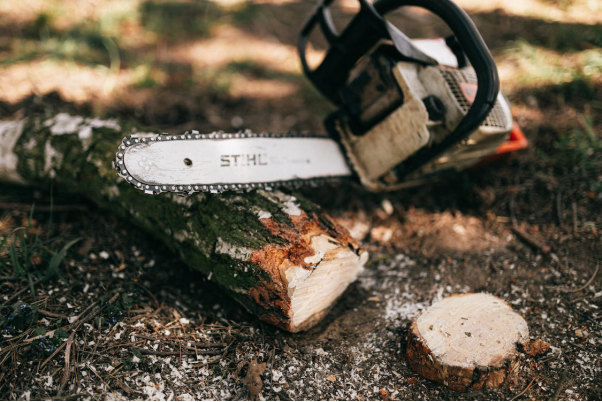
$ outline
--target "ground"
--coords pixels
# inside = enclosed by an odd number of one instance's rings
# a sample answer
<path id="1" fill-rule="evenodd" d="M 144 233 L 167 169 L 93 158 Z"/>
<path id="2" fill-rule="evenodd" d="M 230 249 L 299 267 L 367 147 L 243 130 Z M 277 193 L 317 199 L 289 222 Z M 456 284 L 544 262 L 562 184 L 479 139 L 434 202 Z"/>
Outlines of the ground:
<path id="1" fill-rule="evenodd" d="M 157 241 L 85 200 L 55 189 L 0 186 L 0 398 L 5 399 L 245 399 L 255 397 L 270 399 L 601 399 L 601 304 L 602 152 L 602 30 L 599 2 L 538 0 L 515 2 L 460 0 L 483 34 L 498 63 L 503 89 L 513 106 L 513 113 L 530 140 L 529 149 L 479 169 L 465 172 L 444 182 L 388 194 L 371 194 L 352 183 L 302 192 L 347 226 L 371 254 L 370 264 L 321 323 L 307 332 L 291 335 L 256 320 L 203 277 L 188 268 Z M 188 129 L 321 130 L 321 121 L 331 108 L 301 75 L 294 48 L 298 29 L 313 6 L 312 2 L 266 0 L 258 2 L 61 1 L 9 1 L 0 2 L 0 117 L 12 120 L 45 110 L 116 116 L 175 133 Z M 520 375 L 498 389 L 459 394 L 412 374 L 404 360 L 405 336 L 411 319 L 438 299 L 454 293 L 487 291 L 505 299 L 528 320 L 532 338 L 549 342 L 553 347 L 545 356 L 525 357 Z M 413 9 L 393 20 L 413 37 L 441 34 L 439 23 Z M 342 1 L 334 16 L 338 24 L 352 12 L 353 1 Z M 66 352 L 77 362 L 66 371 Z M 319 41 L 311 57 L 320 56 Z"/>

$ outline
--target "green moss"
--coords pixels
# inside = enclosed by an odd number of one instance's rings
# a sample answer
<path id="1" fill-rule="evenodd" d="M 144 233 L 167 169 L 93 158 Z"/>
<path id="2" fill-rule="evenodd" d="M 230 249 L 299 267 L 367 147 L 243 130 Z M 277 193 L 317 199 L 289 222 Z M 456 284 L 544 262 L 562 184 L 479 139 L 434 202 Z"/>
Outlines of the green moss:
<path id="1" fill-rule="evenodd" d="M 34 121 L 26 121 L 23 129 L 23 133 L 15 146 L 15 153 L 21 156 L 18 161 L 17 166 L 18 173 L 27 181 L 34 181 L 39 180 L 43 177 L 45 149 L 45 145 L 50 135 L 49 130 L 45 129 L 38 130 Z"/>
<path id="2" fill-rule="evenodd" d="M 258 192 L 214 194 L 199 194 L 183 199 L 171 194 L 149 196 L 134 188 L 118 177 L 111 163 L 125 133 L 131 133 L 134 126 L 127 122 L 119 121 L 120 130 L 108 128 L 93 128 L 91 138 L 80 139 L 77 132 L 53 135 L 44 124 L 49 118 L 39 117 L 28 122 L 15 150 L 19 158 L 19 171 L 25 179 L 33 183 L 54 182 L 58 191 L 82 194 L 122 218 L 129 221 L 146 230 L 180 256 L 187 265 L 208 275 L 212 274 L 214 280 L 227 290 L 248 309 L 257 314 L 267 313 L 247 295 L 247 291 L 262 282 L 268 283 L 273 280 L 270 275 L 254 264 L 215 251 L 218 239 L 235 247 L 256 250 L 268 244 L 285 245 L 287 240 L 272 234 L 257 217 L 257 211 L 267 211 L 278 224 L 293 228 L 290 218 L 283 210 L 280 202 Z M 50 170 L 45 168 L 47 144 L 56 155 L 52 162 L 55 178 L 51 178 Z M 319 209 L 296 194 L 297 202 L 310 213 Z M 115 189 L 119 192 L 117 197 L 108 197 Z M 274 311 L 269 313 L 281 316 L 282 312 Z M 74 131 L 80 131 L 82 127 L 76 127 Z"/>

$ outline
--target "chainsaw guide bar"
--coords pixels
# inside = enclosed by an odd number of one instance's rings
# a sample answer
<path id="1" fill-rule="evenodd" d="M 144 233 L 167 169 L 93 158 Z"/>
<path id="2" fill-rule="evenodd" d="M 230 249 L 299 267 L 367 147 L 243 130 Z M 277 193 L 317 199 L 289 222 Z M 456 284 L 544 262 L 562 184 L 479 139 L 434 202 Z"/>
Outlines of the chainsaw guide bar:
<path id="1" fill-rule="evenodd" d="M 179 135 L 133 135 L 124 139 L 117 152 L 114 166 L 120 176 L 136 188 L 148 194 L 157 194 L 168 192 L 188 195 L 198 192 L 220 193 L 224 191 L 249 191 L 255 189 L 269 190 L 279 187 L 294 188 L 307 185 L 320 185 L 350 176 L 351 172 L 337 142 L 328 137 L 312 134 L 292 133 L 280 134 L 266 133 L 256 134 L 249 131 L 234 133 L 217 132 L 209 134 L 201 134 L 196 130 Z"/>

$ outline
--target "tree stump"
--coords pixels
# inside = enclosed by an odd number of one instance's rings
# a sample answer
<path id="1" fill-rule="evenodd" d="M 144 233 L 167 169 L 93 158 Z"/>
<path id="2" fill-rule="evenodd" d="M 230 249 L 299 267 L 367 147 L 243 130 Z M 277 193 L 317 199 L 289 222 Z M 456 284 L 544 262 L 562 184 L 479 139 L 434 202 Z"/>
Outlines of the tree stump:
<path id="1" fill-rule="evenodd" d="M 412 370 L 430 380 L 441 383 L 456 391 L 465 392 L 471 389 L 479 389 L 499 386 L 504 382 L 509 373 L 517 370 L 519 354 L 517 347 L 528 343 L 529 333 L 527 322 L 504 301 L 488 293 L 452 295 L 436 303 L 413 320 L 409 330 L 407 353 L 407 361 Z"/>
<path id="2" fill-rule="evenodd" d="M 124 136 L 150 134 L 127 122 L 108 119 L 89 118 L 61 113 L 53 116 L 40 116 L 14 122 L 0 122 L 0 181 L 42 186 L 52 182 L 57 190 L 84 195 L 102 207 L 146 230 L 176 252 L 187 265 L 204 273 L 259 318 L 291 332 L 307 329 L 319 321 L 363 268 L 368 256 L 345 229 L 320 210 L 318 206 L 300 197 L 280 192 L 253 191 L 248 193 L 202 194 L 186 197 L 170 194 L 150 196 L 133 188 L 118 176 L 112 165 L 115 153 Z"/>

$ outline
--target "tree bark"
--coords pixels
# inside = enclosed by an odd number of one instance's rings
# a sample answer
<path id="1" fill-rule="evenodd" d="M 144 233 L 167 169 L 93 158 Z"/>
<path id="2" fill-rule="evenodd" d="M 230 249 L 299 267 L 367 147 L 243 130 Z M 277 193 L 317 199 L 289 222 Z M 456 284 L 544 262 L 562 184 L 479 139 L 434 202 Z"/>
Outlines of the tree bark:
<path id="1" fill-rule="evenodd" d="M 500 386 L 510 374 L 516 373 L 519 367 L 519 354 L 517 347 L 528 348 L 529 332 L 527 322 L 505 302 L 497 297 L 486 294 L 464 294 L 450 296 L 436 303 L 412 321 L 408 334 L 407 361 L 412 370 L 430 380 L 441 383 L 456 391 L 462 392 Z"/>
<path id="2" fill-rule="evenodd" d="M 85 195 L 97 204 L 134 223 L 158 238 L 176 252 L 187 265 L 201 271 L 218 284 L 250 311 L 261 319 L 291 332 L 305 330 L 318 322 L 363 268 L 367 255 L 345 229 L 305 199 L 278 191 L 271 192 L 257 191 L 246 193 L 202 194 L 186 197 L 170 194 L 151 196 L 133 188 L 118 176 L 111 163 L 123 137 L 140 131 L 135 126 L 126 122 L 59 114 L 51 117 L 32 117 L 21 121 L 0 123 L 0 180 L 16 183 L 40 185 L 52 182 L 61 190 Z"/>

